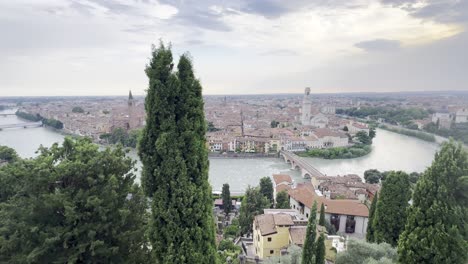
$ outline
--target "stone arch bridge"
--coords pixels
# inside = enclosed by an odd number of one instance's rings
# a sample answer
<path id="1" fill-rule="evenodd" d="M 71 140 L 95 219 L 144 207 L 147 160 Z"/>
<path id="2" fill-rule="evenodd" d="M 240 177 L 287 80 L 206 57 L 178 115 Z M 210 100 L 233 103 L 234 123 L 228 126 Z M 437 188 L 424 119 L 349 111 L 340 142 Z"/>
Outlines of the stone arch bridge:
<path id="1" fill-rule="evenodd" d="M 287 151 L 280 151 L 280 157 L 282 157 L 286 163 L 287 163 L 291 164 L 291 168 L 295 170 L 300 170 L 301 172 L 301 176 L 304 178 L 310 178 L 313 176 L 325 176 L 308 162 L 308 161 L 301 157 L 291 152 Z"/>

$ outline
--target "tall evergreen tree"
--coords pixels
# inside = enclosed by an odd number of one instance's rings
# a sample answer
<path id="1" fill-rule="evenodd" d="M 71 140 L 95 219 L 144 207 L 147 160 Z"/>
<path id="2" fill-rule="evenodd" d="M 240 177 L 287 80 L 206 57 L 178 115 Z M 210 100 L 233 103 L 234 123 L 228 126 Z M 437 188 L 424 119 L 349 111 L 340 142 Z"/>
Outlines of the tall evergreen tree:
<path id="1" fill-rule="evenodd" d="M 371 206 L 369 212 L 368 224 L 367 229 L 366 236 L 366 240 L 371 243 L 375 241 L 374 236 L 373 220 L 374 218 L 375 212 L 377 205 L 378 197 L 378 193 L 376 193 L 372 201 Z"/>
<path id="2" fill-rule="evenodd" d="M 259 188 L 254 188 L 249 186 L 246 191 L 242 201 L 240 211 L 239 218 L 239 222 L 241 229 L 241 234 L 248 234 L 252 232 L 252 224 L 255 216 L 263 213 L 263 209 L 268 208 L 269 202 L 266 197 L 265 197 L 260 193 Z"/>
<path id="3" fill-rule="evenodd" d="M 323 233 L 321 233 L 316 243 L 316 264 L 324 264 L 325 262 L 325 256 L 326 252 L 325 247 L 325 237 Z"/>
<path id="4" fill-rule="evenodd" d="M 316 225 L 317 211 L 317 204 L 315 201 L 311 210 L 306 231 L 306 235 L 304 245 L 303 247 L 302 264 L 315 264 L 316 256 L 316 243 L 317 229 Z"/>
<path id="5" fill-rule="evenodd" d="M 26 159 L 0 167 L 0 182 L 10 182 L 9 190 L 2 192 L 6 196 L 0 202 L 0 263 L 149 263 L 149 254 L 145 233 L 147 222 L 147 200 L 138 186 L 134 183 L 133 162 L 120 147 L 100 151 L 97 145 L 91 143 L 89 139 L 73 140 L 67 137 L 62 146 L 55 144 L 50 148 L 41 148 L 38 156 L 33 159 Z M 10 176 L 14 181 L 8 180 Z"/>
<path id="6" fill-rule="evenodd" d="M 139 152 L 143 165 L 142 183 L 146 193 L 152 200 L 152 217 L 150 227 L 150 238 L 152 245 L 152 253 L 157 263 L 216 263 L 216 250 L 212 212 L 211 189 L 208 180 L 208 161 L 205 136 L 206 126 L 203 109 L 202 89 L 198 80 L 194 77 L 192 63 L 187 55 L 182 55 L 179 61 L 177 74 L 172 72 L 173 65 L 171 49 L 161 44 L 158 48 L 153 48 L 151 60 L 146 69 L 149 80 L 149 86 L 145 104 L 147 118 L 139 148 Z"/>
<path id="7" fill-rule="evenodd" d="M 229 214 L 232 208 L 232 202 L 231 200 L 229 184 L 225 183 L 227 184 L 223 184 L 222 191 L 222 195 L 221 193 L 223 204 L 224 212 L 226 215 Z"/>
<path id="8" fill-rule="evenodd" d="M 413 196 L 413 202 L 408 211 L 408 216 L 405 229 L 400 238 L 398 246 L 399 260 L 402 263 L 414 264 L 419 263 L 467 263 L 467 220 L 468 212 L 467 201 L 456 195 L 465 187 L 463 178 L 468 175 L 468 155 L 461 145 L 451 141 L 443 144 L 441 150 L 435 155 L 435 159 L 432 164 L 423 174 L 416 184 Z"/>
<path id="9" fill-rule="evenodd" d="M 270 177 L 264 177 L 260 179 L 260 194 L 261 192 L 263 196 L 267 198 L 270 203 L 270 206 L 273 205 L 274 201 L 274 194 L 273 185 L 272 181 Z"/>
<path id="10" fill-rule="evenodd" d="M 290 209 L 290 202 L 288 194 L 286 191 L 281 191 L 277 193 L 276 198 L 276 204 L 275 208 L 280 209 Z"/>
<path id="11" fill-rule="evenodd" d="M 325 208 L 323 203 L 321 203 L 320 214 L 319 221 L 319 225 L 324 226 L 325 226 L 326 221 L 325 220 Z"/>
<path id="12" fill-rule="evenodd" d="M 411 196 L 410 184 L 408 175 L 405 173 L 400 171 L 396 172 L 392 171 L 386 178 L 382 185 L 382 187 L 373 218 L 373 229 L 375 242 L 380 243 L 385 242 L 391 244 L 392 246 L 396 246 L 400 235 L 404 228 L 408 203 Z"/>

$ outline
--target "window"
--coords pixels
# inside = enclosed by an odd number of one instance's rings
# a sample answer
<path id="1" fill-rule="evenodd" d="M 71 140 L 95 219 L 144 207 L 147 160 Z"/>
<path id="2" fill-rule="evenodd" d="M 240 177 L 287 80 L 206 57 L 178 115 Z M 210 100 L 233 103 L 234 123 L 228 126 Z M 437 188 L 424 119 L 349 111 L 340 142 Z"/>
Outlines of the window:
<path id="1" fill-rule="evenodd" d="M 346 225 L 346 233 L 354 233 L 355 231 L 355 226 L 356 222 L 354 218 L 354 216 L 347 216 Z"/>
<path id="2" fill-rule="evenodd" d="M 306 214 L 306 218 L 309 218 L 309 214 L 307 212 Z"/>
<path id="3" fill-rule="evenodd" d="M 270 254 L 274 254 L 274 250 L 270 250 Z"/>
<path id="4" fill-rule="evenodd" d="M 268 242 L 271 242 L 272 240 L 272 238 L 270 237 L 268 237 Z"/>
<path id="5" fill-rule="evenodd" d="M 260 241 L 260 237 L 261 236 L 257 235 L 257 241 Z"/>
<path id="6" fill-rule="evenodd" d="M 330 223 L 334 226 L 336 231 L 339 231 L 340 225 L 340 216 L 336 214 L 332 214 L 330 218 Z"/>

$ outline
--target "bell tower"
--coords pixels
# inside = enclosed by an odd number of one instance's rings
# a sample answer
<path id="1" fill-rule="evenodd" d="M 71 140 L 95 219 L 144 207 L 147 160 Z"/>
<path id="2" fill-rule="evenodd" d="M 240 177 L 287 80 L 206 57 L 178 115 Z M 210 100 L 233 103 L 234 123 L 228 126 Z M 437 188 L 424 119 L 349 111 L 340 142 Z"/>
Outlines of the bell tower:
<path id="1" fill-rule="evenodd" d="M 301 115 L 301 121 L 302 125 L 310 125 L 311 113 L 311 106 L 310 93 L 310 89 L 309 87 L 305 88 L 305 89 L 302 106 Z"/>

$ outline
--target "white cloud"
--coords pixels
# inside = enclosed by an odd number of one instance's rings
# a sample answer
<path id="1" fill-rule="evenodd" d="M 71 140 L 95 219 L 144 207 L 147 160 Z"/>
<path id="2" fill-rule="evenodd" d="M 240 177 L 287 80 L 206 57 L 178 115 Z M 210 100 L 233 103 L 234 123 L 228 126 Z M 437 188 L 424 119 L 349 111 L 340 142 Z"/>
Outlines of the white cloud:
<path id="1" fill-rule="evenodd" d="M 0 34 L 3 38 L 0 44 L 0 87 L 10 87 L 8 92 L 0 91 L 0 95 L 30 94 L 30 89 L 41 87 L 39 94 L 64 90 L 66 84 L 73 93 L 118 94 L 131 88 L 143 91 L 147 83 L 143 68 L 149 55 L 151 43 L 155 43 L 160 39 L 174 43 L 174 57 L 189 49 L 194 56 L 197 72 L 203 82 L 206 92 L 219 93 L 268 92 L 268 86 L 286 87 L 291 77 L 290 86 L 299 86 L 314 81 L 316 77 L 302 73 L 312 69 L 327 69 L 331 77 L 335 68 L 345 68 L 355 64 L 364 63 L 372 56 L 355 45 L 381 39 L 396 44 L 393 50 L 417 49 L 454 36 L 463 31 L 465 25 L 438 21 L 413 16 L 410 10 L 427 6 L 426 2 L 421 1 L 405 9 L 383 4 L 376 0 L 359 0 L 348 2 L 347 6 L 315 5 L 308 6 L 303 4 L 298 8 L 289 7 L 279 15 L 266 16 L 234 6 L 222 6 L 224 2 L 210 1 L 203 7 L 204 1 L 197 2 L 197 8 L 180 8 L 183 1 L 176 4 L 159 1 L 124 0 L 106 1 L 92 0 L 76 1 L 42 0 L 21 0 L 0 2 Z M 220 23 L 211 27 L 209 23 Z"/>

